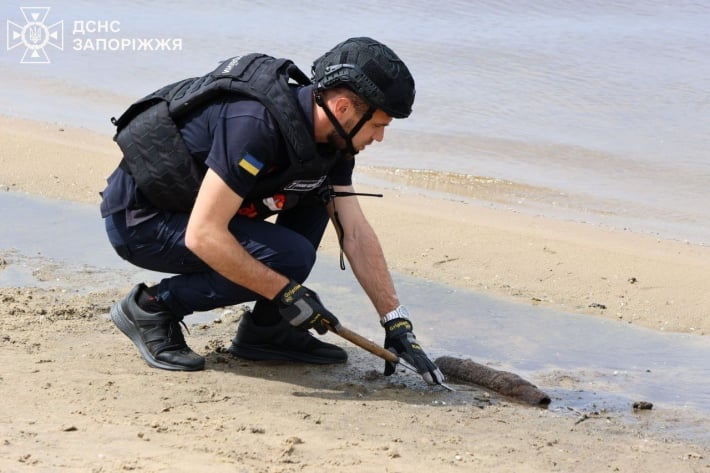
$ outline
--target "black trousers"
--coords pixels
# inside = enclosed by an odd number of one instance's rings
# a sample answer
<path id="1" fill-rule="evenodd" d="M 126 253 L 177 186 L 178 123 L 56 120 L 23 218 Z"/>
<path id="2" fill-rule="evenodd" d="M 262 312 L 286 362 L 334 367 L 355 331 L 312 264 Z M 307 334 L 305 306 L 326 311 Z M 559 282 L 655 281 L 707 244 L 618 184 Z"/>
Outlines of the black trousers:
<path id="1" fill-rule="evenodd" d="M 190 251 L 185 245 L 185 234 L 189 214 L 165 212 L 135 226 L 126 228 L 124 212 L 119 212 L 106 218 L 105 223 L 109 241 L 120 256 L 134 265 L 150 270 L 175 274 L 160 281 L 158 288 L 158 297 L 176 316 L 181 317 L 196 311 L 206 311 L 216 308 L 261 299 L 258 295 L 243 287 L 235 284 L 213 270 Z M 316 261 L 316 252 L 328 222 L 328 217 L 325 207 L 316 206 L 291 209 L 279 215 L 274 223 L 237 216 L 229 223 L 229 230 L 253 257 L 287 277 L 304 283 Z M 262 299 L 257 305 L 263 310 L 276 310 Z"/>

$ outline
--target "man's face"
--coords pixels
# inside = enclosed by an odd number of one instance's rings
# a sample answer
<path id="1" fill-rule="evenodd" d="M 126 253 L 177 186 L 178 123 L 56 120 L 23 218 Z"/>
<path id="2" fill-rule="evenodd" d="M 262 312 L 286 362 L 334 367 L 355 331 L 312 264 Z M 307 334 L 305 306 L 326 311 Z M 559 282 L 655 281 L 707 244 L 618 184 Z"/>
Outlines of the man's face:
<path id="1" fill-rule="evenodd" d="M 364 124 L 352 140 L 354 149 L 359 152 L 374 141 L 382 142 L 385 129 L 393 119 L 381 110 L 377 110 L 373 115 L 373 117 Z M 361 118 L 362 114 L 357 113 L 353 107 L 350 111 L 346 112 L 341 121 L 344 130 L 348 133 L 354 128 Z M 328 135 L 328 142 L 333 146 L 339 149 L 344 149 L 346 145 L 345 141 L 335 130 L 331 130 Z"/>

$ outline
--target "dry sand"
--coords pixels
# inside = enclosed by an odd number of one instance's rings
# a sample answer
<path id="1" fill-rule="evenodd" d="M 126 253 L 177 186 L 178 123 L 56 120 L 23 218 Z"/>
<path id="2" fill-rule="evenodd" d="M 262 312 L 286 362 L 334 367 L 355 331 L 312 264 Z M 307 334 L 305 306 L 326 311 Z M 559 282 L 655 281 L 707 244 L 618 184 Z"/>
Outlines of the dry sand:
<path id="1" fill-rule="evenodd" d="M 381 362 L 343 342 L 352 359 L 343 367 L 325 367 L 245 362 L 222 353 L 234 332 L 238 311 L 231 307 L 218 322 L 192 327 L 188 342 L 208 359 L 207 371 L 196 373 L 172 373 L 148 368 L 127 339 L 106 318 L 109 306 L 129 289 L 91 290 L 97 275 L 40 261 L 36 276 L 47 281 L 62 279 L 75 289 L 18 287 L 0 289 L 0 387 L 4 397 L 0 413 L 0 471 L 224 471 L 267 472 L 312 471 L 346 472 L 449 471 L 578 471 L 710 472 L 707 447 L 662 433 L 658 423 L 672 421 L 672 414 L 661 409 L 632 413 L 578 412 L 564 410 L 564 400 L 554 400 L 558 409 L 544 410 L 520 405 L 478 389 L 452 394 L 425 386 L 414 376 L 403 372 L 392 378 L 380 377 Z M 572 313 L 585 313 L 660 330 L 692 333 L 701 338 L 710 331 L 708 276 L 710 272 L 710 248 L 601 228 L 431 197 L 393 185 L 386 192 L 386 199 L 361 199 L 395 271 L 527 304 L 540 304 Z M 67 127 L 2 117 L 0 121 L 0 188 L 93 204 L 120 156 L 110 137 Z M 482 200 L 504 200 L 507 184 L 493 182 L 469 193 Z M 22 258 L 1 246 L 0 272 Z M 338 246 L 331 232 L 322 250 L 335 255 Z M 568 379 L 566 389 L 583 389 Z M 369 173 L 380 175 L 387 170 L 369 169 Z"/>

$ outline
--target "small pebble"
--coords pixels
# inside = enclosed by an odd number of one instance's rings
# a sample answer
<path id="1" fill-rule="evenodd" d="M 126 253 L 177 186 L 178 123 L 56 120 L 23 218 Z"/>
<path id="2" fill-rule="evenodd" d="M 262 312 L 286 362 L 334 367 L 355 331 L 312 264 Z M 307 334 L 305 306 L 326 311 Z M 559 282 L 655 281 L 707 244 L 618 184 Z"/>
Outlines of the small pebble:
<path id="1" fill-rule="evenodd" d="M 638 410 L 650 410 L 653 408 L 653 404 L 651 402 L 643 401 L 637 401 L 633 403 L 633 409 Z"/>

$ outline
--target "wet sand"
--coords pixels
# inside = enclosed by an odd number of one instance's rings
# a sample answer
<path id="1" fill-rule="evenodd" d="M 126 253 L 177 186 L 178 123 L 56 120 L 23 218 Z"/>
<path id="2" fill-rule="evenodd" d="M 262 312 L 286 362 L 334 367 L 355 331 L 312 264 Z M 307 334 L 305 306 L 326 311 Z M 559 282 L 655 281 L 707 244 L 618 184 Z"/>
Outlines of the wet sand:
<path id="1" fill-rule="evenodd" d="M 392 378 L 382 378 L 378 360 L 347 345 L 351 360 L 345 367 L 328 368 L 243 362 L 222 353 L 234 332 L 237 310 L 231 307 L 219 322 L 193 327 L 189 345 L 208 357 L 208 370 L 200 373 L 168 373 L 148 368 L 127 339 L 105 318 L 109 306 L 131 287 L 128 279 L 123 287 L 92 289 L 102 277 L 93 268 L 64 268 L 40 259 L 27 260 L 3 249 L 0 271 L 5 271 L 18 259 L 34 267 L 43 287 L 4 287 L 0 295 L 0 355 L 3 368 L 0 381 L 6 400 L 1 412 L 0 470 L 122 471 L 184 471 L 208 468 L 217 471 L 317 471 L 405 471 L 414 466 L 441 471 L 648 471 L 701 471 L 709 467 L 706 447 L 659 430 L 658 422 L 674 415 L 660 408 L 647 412 L 565 412 L 528 408 L 474 388 L 456 396 L 423 386 L 415 377 L 403 372 Z M 438 199 L 396 183 L 384 187 L 385 199 L 360 199 L 379 235 L 393 271 L 521 303 L 592 315 L 658 330 L 691 333 L 703 340 L 710 329 L 706 276 L 710 268 L 709 248 L 585 224 L 576 224 L 453 199 Z M 110 137 L 52 124 L 0 118 L 0 187 L 54 198 L 96 204 L 105 179 L 121 158 Z M 531 380 L 544 388 L 584 389 L 583 383 L 568 376 Z M 505 198 L 504 184 L 470 192 L 482 202 Z M 337 243 L 331 231 L 322 248 L 330 256 L 337 255 Z"/>

